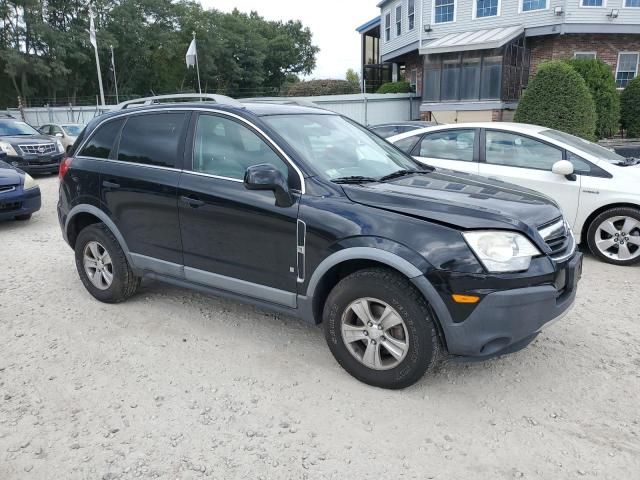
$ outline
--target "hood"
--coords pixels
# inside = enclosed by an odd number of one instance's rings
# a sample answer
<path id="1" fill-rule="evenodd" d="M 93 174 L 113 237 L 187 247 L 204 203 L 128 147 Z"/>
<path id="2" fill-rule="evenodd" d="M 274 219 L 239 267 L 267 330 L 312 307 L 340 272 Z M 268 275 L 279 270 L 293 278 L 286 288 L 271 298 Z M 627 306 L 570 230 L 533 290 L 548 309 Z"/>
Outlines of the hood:
<path id="1" fill-rule="evenodd" d="M 342 185 L 346 194 L 352 201 L 370 206 L 402 213 L 465 229 L 481 229 L 492 228 L 515 229 L 532 233 L 541 225 L 551 222 L 561 216 L 561 211 L 554 201 L 540 193 L 504 182 L 464 173 L 441 169 L 436 169 L 430 173 L 411 175 L 387 182 L 358 185 Z"/>
<path id="2" fill-rule="evenodd" d="M 0 186 L 13 185 L 18 185 L 22 183 L 22 173 L 18 170 L 12 166 L 5 162 L 0 159 Z"/>
<path id="3" fill-rule="evenodd" d="M 19 135 L 15 136 L 4 136 L 0 137 L 0 141 L 11 143 L 12 145 L 29 144 L 49 144 L 54 143 L 57 141 L 50 136 L 44 135 Z"/>

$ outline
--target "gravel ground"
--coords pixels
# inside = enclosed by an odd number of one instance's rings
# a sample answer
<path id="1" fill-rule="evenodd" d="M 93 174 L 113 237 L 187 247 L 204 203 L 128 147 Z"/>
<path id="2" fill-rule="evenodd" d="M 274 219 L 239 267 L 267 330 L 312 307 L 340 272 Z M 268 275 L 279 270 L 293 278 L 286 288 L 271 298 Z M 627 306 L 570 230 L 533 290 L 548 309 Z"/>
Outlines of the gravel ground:
<path id="1" fill-rule="evenodd" d="M 386 391 L 362 385 L 339 368 L 326 347 L 321 329 L 235 302 L 222 300 L 158 283 L 145 283 L 140 292 L 126 303 L 113 306 L 98 303 L 85 290 L 76 273 L 72 251 L 63 242 L 56 219 L 57 178 L 40 178 L 44 207 L 28 222 L 0 223 L 0 479 L 265 478 L 408 478 L 427 479 L 578 478 L 637 479 L 640 471 L 640 298 L 640 269 L 609 266 L 587 257 L 576 305 L 569 315 L 542 333 L 533 344 L 522 352 L 484 363 L 446 365 L 411 388 L 401 391 Z"/>

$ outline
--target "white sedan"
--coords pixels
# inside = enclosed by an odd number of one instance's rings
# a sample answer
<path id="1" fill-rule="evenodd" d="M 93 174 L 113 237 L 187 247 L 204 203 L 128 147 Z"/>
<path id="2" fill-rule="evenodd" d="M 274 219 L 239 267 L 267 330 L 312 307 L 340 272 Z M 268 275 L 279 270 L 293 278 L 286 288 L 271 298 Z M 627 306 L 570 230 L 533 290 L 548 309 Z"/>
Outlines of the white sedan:
<path id="1" fill-rule="evenodd" d="M 467 172 L 498 179 L 539 191 L 554 199 L 562 209 L 567 222 L 572 229 L 578 243 L 587 242 L 592 252 L 604 261 L 619 265 L 630 265 L 640 261 L 640 159 L 625 158 L 596 144 L 562 132 L 538 126 L 513 123 L 489 123 L 485 122 L 435 126 L 400 134 L 386 139 L 423 163 L 437 167 Z"/>

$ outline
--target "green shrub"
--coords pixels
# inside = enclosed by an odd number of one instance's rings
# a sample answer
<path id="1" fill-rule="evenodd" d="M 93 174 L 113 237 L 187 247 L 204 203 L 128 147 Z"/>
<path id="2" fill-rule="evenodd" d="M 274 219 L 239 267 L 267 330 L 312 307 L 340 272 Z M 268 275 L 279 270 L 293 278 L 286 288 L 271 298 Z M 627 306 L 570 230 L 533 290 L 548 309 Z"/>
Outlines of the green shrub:
<path id="1" fill-rule="evenodd" d="M 514 117 L 515 122 L 535 124 L 563 131 L 590 140 L 595 139 L 596 119 L 596 111 L 594 101 L 584 80 L 577 72 L 563 61 L 552 61 L 541 64 L 536 75 L 529 83 L 520 101 Z"/>
<path id="2" fill-rule="evenodd" d="M 627 136 L 632 138 L 640 137 L 640 75 L 628 83 L 621 95 L 621 122 L 623 126 L 627 131 Z"/>
<path id="3" fill-rule="evenodd" d="M 577 71 L 585 81 L 589 89 L 595 103 L 596 111 L 596 135 L 599 139 L 613 136 L 619 130 L 620 116 L 620 96 L 616 89 L 616 82 L 611 67 L 598 59 L 573 59 L 568 61 L 569 65 Z"/>
<path id="4" fill-rule="evenodd" d="M 376 93 L 384 94 L 389 93 L 408 93 L 411 91 L 411 87 L 409 83 L 404 81 L 397 82 L 389 82 L 384 84 L 378 89 Z"/>
<path id="5" fill-rule="evenodd" d="M 286 95 L 291 96 L 304 96 L 327 95 L 349 94 L 358 93 L 360 92 L 359 86 L 351 83 L 345 80 L 336 80 L 329 79 L 325 80 L 317 80 L 303 81 L 291 84 L 286 90 Z"/>

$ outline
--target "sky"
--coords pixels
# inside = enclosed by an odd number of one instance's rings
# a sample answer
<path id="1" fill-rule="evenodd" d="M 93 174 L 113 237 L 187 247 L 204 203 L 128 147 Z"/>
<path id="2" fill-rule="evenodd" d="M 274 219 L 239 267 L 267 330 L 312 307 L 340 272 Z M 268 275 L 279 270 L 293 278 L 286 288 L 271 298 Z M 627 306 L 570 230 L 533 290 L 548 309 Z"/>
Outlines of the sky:
<path id="1" fill-rule="evenodd" d="M 317 57 L 317 65 L 310 78 L 325 78 L 344 79 L 347 69 L 352 68 L 359 73 L 360 67 L 360 36 L 354 29 L 380 14 L 376 5 L 379 0 L 323 0 L 319 1 L 295 0 L 199 0 L 203 6 L 229 12 L 234 8 L 247 13 L 254 10 L 268 20 L 301 20 L 304 25 L 310 28 L 313 35 L 313 43 L 321 49 Z"/>

